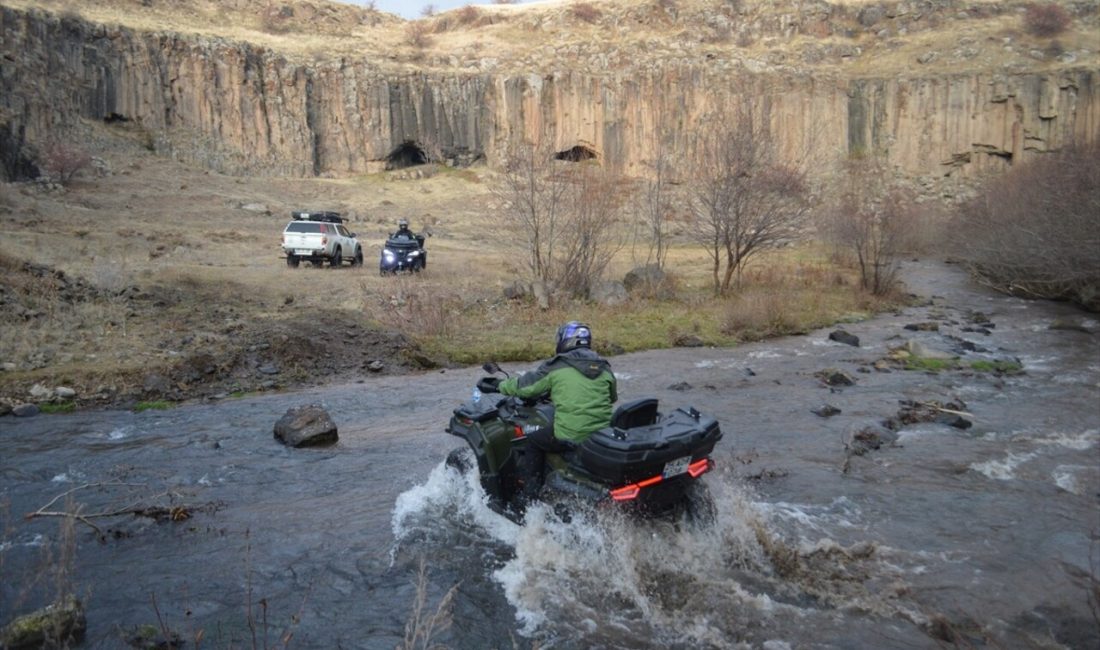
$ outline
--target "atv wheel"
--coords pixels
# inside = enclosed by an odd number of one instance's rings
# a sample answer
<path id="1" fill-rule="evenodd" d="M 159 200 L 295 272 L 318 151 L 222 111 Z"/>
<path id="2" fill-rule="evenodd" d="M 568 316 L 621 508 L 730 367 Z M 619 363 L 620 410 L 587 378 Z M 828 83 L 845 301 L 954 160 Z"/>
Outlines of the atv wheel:
<path id="1" fill-rule="evenodd" d="M 286 260 L 288 267 L 293 268 L 298 268 L 300 263 L 299 257 L 293 254 L 287 254 Z"/>
<path id="2" fill-rule="evenodd" d="M 330 261 L 330 268 L 336 269 L 340 267 L 342 263 L 342 251 L 338 246 L 334 251 L 333 255 Z"/>

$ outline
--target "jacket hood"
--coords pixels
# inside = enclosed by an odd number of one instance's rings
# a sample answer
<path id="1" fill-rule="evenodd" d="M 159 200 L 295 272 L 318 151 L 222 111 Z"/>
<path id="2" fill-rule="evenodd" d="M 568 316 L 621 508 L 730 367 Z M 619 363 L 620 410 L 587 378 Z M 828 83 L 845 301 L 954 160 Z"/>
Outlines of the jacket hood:
<path id="1" fill-rule="evenodd" d="M 604 371 L 611 372 L 610 363 L 588 348 L 577 348 L 557 355 L 549 363 L 561 362 L 568 365 L 590 379 L 594 379 L 600 376 Z"/>

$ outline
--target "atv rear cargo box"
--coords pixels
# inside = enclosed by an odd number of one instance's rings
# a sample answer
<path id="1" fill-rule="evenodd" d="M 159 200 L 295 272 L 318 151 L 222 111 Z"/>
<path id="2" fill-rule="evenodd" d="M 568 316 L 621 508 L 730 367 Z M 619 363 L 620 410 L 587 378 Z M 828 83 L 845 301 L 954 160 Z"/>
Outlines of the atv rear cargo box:
<path id="1" fill-rule="evenodd" d="M 701 459 L 709 455 L 722 435 L 717 421 L 692 409 L 677 408 L 654 424 L 625 429 L 614 427 L 608 427 L 595 432 L 579 447 L 578 454 L 585 469 L 594 475 L 615 485 L 629 484 L 663 474 L 669 462 L 690 456 L 692 461 Z"/>

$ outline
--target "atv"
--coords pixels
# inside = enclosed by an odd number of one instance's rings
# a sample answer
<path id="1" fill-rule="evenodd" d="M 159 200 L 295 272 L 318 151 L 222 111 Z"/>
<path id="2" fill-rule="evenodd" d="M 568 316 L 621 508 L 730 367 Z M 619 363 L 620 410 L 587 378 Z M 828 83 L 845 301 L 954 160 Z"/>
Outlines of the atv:
<path id="1" fill-rule="evenodd" d="M 400 271 L 418 272 L 426 268 L 427 262 L 427 252 L 424 246 L 424 236 L 418 235 L 412 237 L 392 237 L 387 240 L 381 252 L 379 264 L 380 275 L 395 274 Z"/>
<path id="2" fill-rule="evenodd" d="M 546 477 L 537 497 L 560 513 L 569 511 L 570 503 L 582 502 L 598 507 L 616 507 L 640 517 L 683 517 L 705 523 L 713 518 L 714 507 L 701 476 L 715 468 L 710 454 L 722 435 L 718 422 L 689 406 L 661 414 L 656 398 L 642 398 L 620 405 L 614 412 L 610 426 L 596 431 L 570 452 L 546 454 Z M 552 426 L 554 406 L 546 397 L 531 399 L 503 396 L 494 401 L 482 393 L 496 393 L 497 378 L 491 376 L 480 379 L 471 399 L 454 410 L 446 432 L 464 439 L 474 459 L 464 447 L 451 451 L 446 463 L 461 471 L 473 471 L 474 460 L 481 484 L 489 498 L 489 507 L 517 522 L 524 514 L 519 497 L 528 478 L 522 475 L 522 458 L 527 451 L 527 435 L 542 427 Z M 504 372 L 494 363 L 486 363 L 482 368 L 489 373 Z"/>

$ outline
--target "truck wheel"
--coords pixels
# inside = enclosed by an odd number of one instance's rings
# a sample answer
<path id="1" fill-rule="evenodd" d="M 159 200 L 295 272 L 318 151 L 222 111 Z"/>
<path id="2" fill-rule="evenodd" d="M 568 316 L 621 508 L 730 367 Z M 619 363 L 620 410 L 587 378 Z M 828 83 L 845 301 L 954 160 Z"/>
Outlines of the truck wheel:
<path id="1" fill-rule="evenodd" d="M 357 248 L 355 252 L 355 256 L 353 260 L 352 265 L 356 267 L 361 267 L 363 264 L 363 255 L 361 249 Z"/>
<path id="2" fill-rule="evenodd" d="M 293 268 L 298 268 L 300 263 L 299 259 L 296 255 L 288 254 L 286 260 L 288 267 Z"/>
<path id="3" fill-rule="evenodd" d="M 342 254 L 341 250 L 338 246 L 334 251 L 333 255 L 330 261 L 331 268 L 335 269 L 340 267 L 342 263 Z"/>

